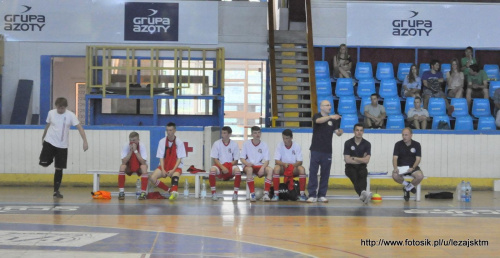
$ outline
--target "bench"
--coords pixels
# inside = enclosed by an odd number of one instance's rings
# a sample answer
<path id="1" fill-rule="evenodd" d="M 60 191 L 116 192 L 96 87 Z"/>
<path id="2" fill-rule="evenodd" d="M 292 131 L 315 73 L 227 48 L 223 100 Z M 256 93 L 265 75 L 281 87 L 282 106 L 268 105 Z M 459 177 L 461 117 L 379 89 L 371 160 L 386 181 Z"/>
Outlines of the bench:
<path id="1" fill-rule="evenodd" d="M 367 178 L 367 186 L 366 191 L 369 192 L 371 188 L 370 186 L 371 182 L 371 179 L 391 179 L 392 181 L 392 174 L 369 174 Z M 330 195 L 332 196 L 327 196 L 327 197 L 335 199 L 357 199 L 360 198 L 356 195 L 351 196 L 343 195 Z M 421 200 L 421 184 L 420 184 L 416 186 L 416 193 L 414 196 L 410 196 L 410 199 L 413 199 L 418 202 Z M 399 199 L 403 199 L 403 195 L 398 195 L 400 196 L 384 196 L 381 198 L 390 200 Z M 330 178 L 349 178 L 345 175 L 330 175 Z M 408 176 L 404 176 L 405 181 L 406 180 L 412 180 L 413 178 L 414 177 Z M 428 178 L 424 176 L 424 179 Z"/>
<path id="2" fill-rule="evenodd" d="M 118 175 L 118 171 L 110 170 L 89 170 L 88 169 L 87 174 L 93 174 L 93 192 L 99 191 L 100 183 L 100 176 L 103 175 Z M 201 172 L 194 174 L 192 174 L 188 172 L 183 172 L 180 177 L 180 178 L 185 177 L 195 177 L 195 198 L 199 198 L 200 196 L 200 185 L 201 187 L 200 177 L 204 176 L 208 177 L 209 173 L 207 172 Z M 117 192 L 112 192 L 112 195 L 116 195 L 119 193 Z M 147 172 L 152 174 L 152 171 Z M 179 185 L 180 188 L 183 185 Z M 130 194 L 125 193 L 129 196 Z M 179 184 L 181 181 L 180 179 Z"/>

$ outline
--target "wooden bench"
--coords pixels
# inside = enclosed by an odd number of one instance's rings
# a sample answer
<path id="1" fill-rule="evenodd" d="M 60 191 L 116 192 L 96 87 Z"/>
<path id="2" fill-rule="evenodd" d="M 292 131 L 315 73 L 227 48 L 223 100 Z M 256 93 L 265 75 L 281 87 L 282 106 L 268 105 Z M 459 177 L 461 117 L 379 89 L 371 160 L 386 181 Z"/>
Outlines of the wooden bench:
<path id="1" fill-rule="evenodd" d="M 90 170 L 86 172 L 88 173 L 86 174 L 93 174 L 93 190 L 94 192 L 99 191 L 100 183 L 100 176 L 103 175 L 118 175 L 118 171 L 110 170 Z M 199 198 L 200 196 L 200 188 L 201 186 L 200 177 L 204 176 L 208 177 L 209 173 L 207 172 L 201 172 L 194 174 L 192 174 L 188 172 L 183 172 L 180 177 L 180 178 L 185 177 L 195 177 L 195 198 Z M 112 195 L 116 195 L 119 193 L 117 192 L 112 192 Z M 152 174 L 152 170 L 147 173 Z M 130 192 L 125 194 L 130 195 Z M 180 188 L 183 185 L 179 185 Z M 180 184 L 181 180 L 179 180 Z"/>
<path id="2" fill-rule="evenodd" d="M 371 179 L 388 179 L 393 180 L 392 175 L 392 174 L 387 173 L 389 174 L 369 174 L 367 178 L 367 186 L 366 191 L 369 192 L 371 188 Z M 360 198 L 356 195 L 348 196 L 350 195 L 329 195 L 328 198 L 339 199 L 357 199 Z M 414 196 L 410 196 L 410 199 L 417 201 L 417 202 L 421 200 L 421 184 L 420 184 L 416 186 L 416 193 Z M 391 200 L 398 199 L 404 199 L 403 195 L 400 195 L 396 196 L 382 196 L 383 199 L 387 199 Z M 345 175 L 330 175 L 330 178 L 349 178 Z M 406 180 L 412 180 L 413 178 L 414 177 L 408 176 L 404 176 L 405 181 Z M 425 180 L 428 177 L 424 177 Z"/>

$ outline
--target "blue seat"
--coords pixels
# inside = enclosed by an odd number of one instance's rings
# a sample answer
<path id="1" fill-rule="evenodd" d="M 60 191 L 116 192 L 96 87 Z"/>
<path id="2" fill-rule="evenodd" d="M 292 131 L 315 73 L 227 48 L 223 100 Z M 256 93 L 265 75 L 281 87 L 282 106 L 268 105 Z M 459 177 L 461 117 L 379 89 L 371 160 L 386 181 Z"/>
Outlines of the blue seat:
<path id="1" fill-rule="evenodd" d="M 446 80 L 446 76 L 447 72 L 449 72 L 451 69 L 451 64 L 447 63 L 443 63 L 442 65 L 441 63 L 441 70 L 443 74 L 444 80 Z"/>
<path id="2" fill-rule="evenodd" d="M 351 78 L 338 78 L 336 83 L 335 94 L 337 97 L 350 96 L 354 96 L 353 81 Z"/>
<path id="3" fill-rule="evenodd" d="M 430 64 L 428 63 L 421 63 L 419 66 L 419 77 L 422 78 L 422 74 L 426 71 L 430 71 Z"/>
<path id="4" fill-rule="evenodd" d="M 489 84 L 489 97 L 492 98 L 494 97 L 494 91 L 495 93 L 496 89 L 499 89 L 500 87 L 500 81 L 490 81 Z"/>
<path id="5" fill-rule="evenodd" d="M 473 125 L 473 121 L 471 116 L 460 116 L 456 118 L 455 125 L 455 130 L 474 130 Z"/>
<path id="6" fill-rule="evenodd" d="M 361 99 L 360 110 L 360 112 L 363 116 L 364 114 L 364 108 L 366 105 L 370 105 L 371 103 L 371 98 L 369 97 L 365 97 Z"/>
<path id="7" fill-rule="evenodd" d="M 500 78 L 499 69 L 499 65 L 495 64 L 485 64 L 483 68 L 487 75 L 490 81 L 491 80 L 499 80 Z"/>
<path id="8" fill-rule="evenodd" d="M 477 130 L 496 130 L 495 119 L 494 117 L 490 116 L 486 116 L 484 117 L 480 117 L 478 121 L 478 125 Z"/>
<path id="9" fill-rule="evenodd" d="M 416 98 L 412 97 L 407 97 L 406 100 L 405 104 L 405 108 L 404 112 L 407 116 L 409 110 L 412 108 L 414 108 L 414 99 Z"/>
<path id="10" fill-rule="evenodd" d="M 404 119 L 402 115 L 390 115 L 392 116 L 388 116 L 387 120 L 386 129 L 404 129 L 405 127 Z"/>
<path id="11" fill-rule="evenodd" d="M 475 98 L 477 99 L 473 99 L 472 110 L 472 115 L 475 117 L 492 116 L 490 108 L 490 103 L 488 99 L 483 99 Z"/>
<path id="12" fill-rule="evenodd" d="M 452 117 L 469 116 L 468 107 L 467 102 L 465 98 L 452 98 L 451 101 L 451 105 L 454 106 L 454 112 L 452 113 Z"/>
<path id="13" fill-rule="evenodd" d="M 375 83 L 374 79 L 363 79 L 359 81 L 358 80 L 357 94 L 360 98 L 369 97 L 374 93 L 376 93 L 375 87 Z"/>
<path id="14" fill-rule="evenodd" d="M 396 80 L 394 79 L 385 79 L 380 82 L 380 84 L 379 95 L 383 98 L 394 97 L 398 97 L 398 93 Z"/>
<path id="15" fill-rule="evenodd" d="M 332 95 L 332 89 L 331 80 L 329 79 L 322 78 L 316 80 L 316 91 L 317 95 Z"/>
<path id="16" fill-rule="evenodd" d="M 437 116 L 446 115 L 446 107 L 445 100 L 442 98 L 431 98 L 429 99 L 428 108 L 429 116 L 432 117 Z"/>
<path id="17" fill-rule="evenodd" d="M 349 114 L 345 114 L 347 115 L 343 115 L 341 119 L 340 128 L 344 130 L 353 130 L 355 123 L 356 125 L 359 121 L 358 117 L 357 115 Z"/>
<path id="18" fill-rule="evenodd" d="M 318 111 L 320 107 L 320 103 L 324 100 L 328 100 L 329 101 L 331 105 L 331 109 L 330 114 L 331 115 L 335 114 L 334 104 L 333 97 L 331 94 L 329 95 L 318 95 L 317 98 Z"/>
<path id="19" fill-rule="evenodd" d="M 377 65 L 376 76 L 377 80 L 390 79 L 394 79 L 394 69 L 392 63 L 386 62 L 379 62 Z"/>
<path id="20" fill-rule="evenodd" d="M 358 62 L 356 66 L 355 73 L 355 78 L 358 80 L 364 79 L 368 79 L 373 78 L 373 71 L 372 66 L 370 62 Z"/>
<path id="21" fill-rule="evenodd" d="M 397 76 L 398 81 L 402 82 L 403 80 L 404 82 L 405 77 L 409 74 L 412 63 L 399 63 L 398 67 Z"/>
<path id="22" fill-rule="evenodd" d="M 450 122 L 450 120 L 448 116 L 446 115 L 442 115 L 444 116 L 437 116 L 433 117 L 432 128 L 433 129 L 437 129 L 438 124 L 440 121 L 444 121 L 447 122 L 448 126 L 450 126 L 451 129 Z"/>
<path id="23" fill-rule="evenodd" d="M 316 78 L 325 78 L 330 79 L 330 76 L 329 65 L 327 61 L 315 61 L 315 72 Z"/>
<path id="24" fill-rule="evenodd" d="M 383 102 L 383 105 L 385 109 L 387 116 L 397 115 L 401 115 L 401 108 L 400 99 L 396 97 L 397 98 L 392 97 L 394 98 L 385 98 Z"/>
<path id="25" fill-rule="evenodd" d="M 340 98 L 338 104 L 338 113 L 343 116 L 343 115 L 348 114 L 352 114 L 357 115 L 356 100 L 354 96 L 344 96 Z"/>

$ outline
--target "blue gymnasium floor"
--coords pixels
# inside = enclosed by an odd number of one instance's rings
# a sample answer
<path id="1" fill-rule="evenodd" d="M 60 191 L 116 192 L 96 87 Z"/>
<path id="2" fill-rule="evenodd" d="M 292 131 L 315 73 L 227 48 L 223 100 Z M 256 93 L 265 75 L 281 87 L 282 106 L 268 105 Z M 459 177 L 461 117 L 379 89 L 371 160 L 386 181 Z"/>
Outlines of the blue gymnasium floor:
<path id="1" fill-rule="evenodd" d="M 326 204 L 319 203 L 311 204 L 297 202 L 281 201 L 277 203 L 249 202 L 242 197 L 237 203 L 228 199 L 214 202 L 210 199 L 180 198 L 176 201 L 162 200 L 152 200 L 140 201 L 131 196 L 120 202 L 115 196 L 112 200 L 92 200 L 87 188 L 63 188 L 64 199 L 57 201 L 52 200 L 50 188 L 19 188 L 2 187 L 0 191 L 0 257 L 52 257 L 56 255 L 63 257 L 268 257 L 323 257 L 331 255 L 366 257 L 356 248 L 347 248 L 343 245 L 318 244 L 315 240 L 290 240 L 286 234 L 309 235 L 315 226 L 320 230 L 331 230 L 328 225 L 347 218 L 364 221 L 371 218 L 395 220 L 402 219 L 455 219 L 459 222 L 467 223 L 462 219 L 473 219 L 500 222 L 500 192 L 474 192 L 473 201 L 466 204 L 451 200 L 427 200 L 422 196 L 422 202 L 395 200 L 387 200 L 377 204 L 364 205 L 358 200 L 331 200 Z M 336 194 L 353 194 L 348 190 L 329 190 Z M 380 191 L 382 195 L 397 195 L 400 191 Z M 337 237 L 334 232 L 328 239 L 333 243 Z M 297 245 L 297 250 L 290 250 L 286 244 Z M 233 234 L 224 234 L 226 229 Z M 257 241 L 260 237 L 267 241 Z M 373 228 L 379 226 L 374 222 Z"/>

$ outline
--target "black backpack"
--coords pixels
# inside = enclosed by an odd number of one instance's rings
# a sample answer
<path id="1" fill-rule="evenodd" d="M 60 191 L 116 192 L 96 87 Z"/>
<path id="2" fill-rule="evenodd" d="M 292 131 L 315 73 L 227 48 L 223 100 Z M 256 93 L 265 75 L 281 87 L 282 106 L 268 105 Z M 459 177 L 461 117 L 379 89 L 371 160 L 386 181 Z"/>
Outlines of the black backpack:
<path id="1" fill-rule="evenodd" d="M 429 192 L 426 196 L 425 194 L 425 198 L 434 199 L 453 199 L 453 193 L 449 192 L 437 192 L 433 193 Z"/>
<path id="2" fill-rule="evenodd" d="M 278 195 L 280 200 L 287 200 L 296 201 L 300 195 L 300 189 L 298 181 L 294 180 L 294 189 L 290 190 L 288 189 L 288 185 L 284 183 L 280 183 L 279 188 L 279 195 Z M 274 195 L 274 189 L 272 186 L 270 190 L 269 196 L 271 199 Z"/>
<path id="3" fill-rule="evenodd" d="M 437 124 L 437 129 L 448 130 L 450 130 L 450 128 L 449 124 L 445 121 L 439 121 L 438 126 Z"/>

